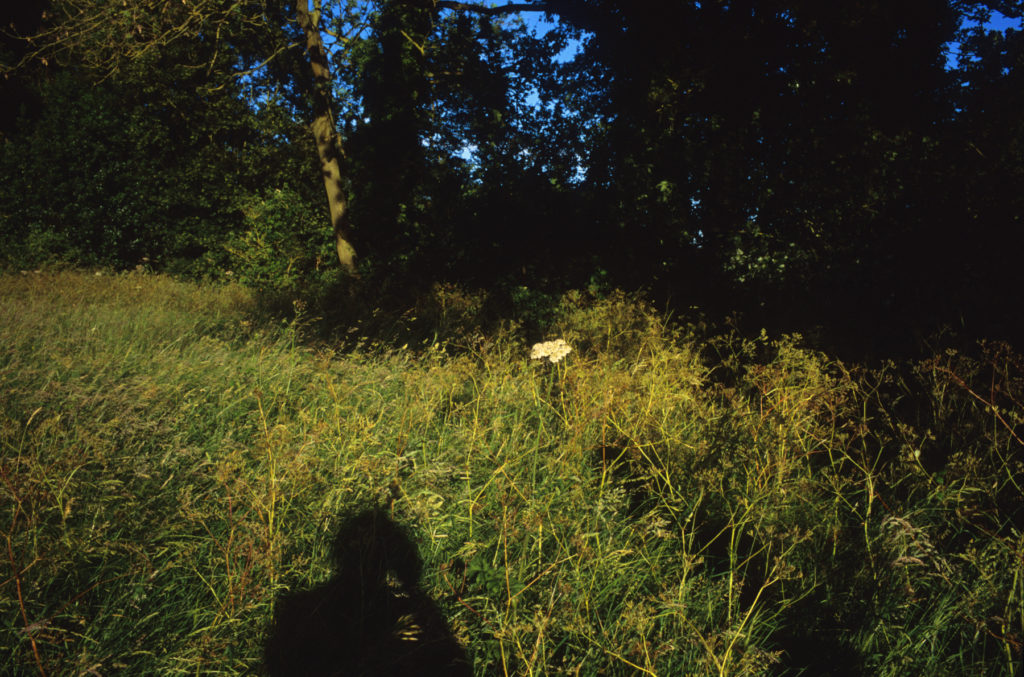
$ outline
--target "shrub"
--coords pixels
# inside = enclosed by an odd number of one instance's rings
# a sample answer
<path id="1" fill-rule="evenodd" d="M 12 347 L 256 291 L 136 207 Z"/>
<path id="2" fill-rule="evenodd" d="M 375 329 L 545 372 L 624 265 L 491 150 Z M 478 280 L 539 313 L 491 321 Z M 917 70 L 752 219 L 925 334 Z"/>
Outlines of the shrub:
<path id="1" fill-rule="evenodd" d="M 307 294 L 327 279 L 330 270 L 336 268 L 329 222 L 321 205 L 311 205 L 298 194 L 287 189 L 277 189 L 253 198 L 244 210 L 245 224 L 242 232 L 225 245 L 230 256 L 231 269 L 242 283 L 264 294 L 280 294 L 294 296 Z"/>

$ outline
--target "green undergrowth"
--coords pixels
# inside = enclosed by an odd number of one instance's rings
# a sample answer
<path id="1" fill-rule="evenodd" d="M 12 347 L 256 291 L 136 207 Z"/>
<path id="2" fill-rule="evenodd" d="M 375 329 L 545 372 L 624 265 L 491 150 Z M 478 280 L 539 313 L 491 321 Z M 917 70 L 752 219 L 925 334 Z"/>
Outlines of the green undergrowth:
<path id="1" fill-rule="evenodd" d="M 240 287 L 202 287 L 142 274 L 103 276 L 68 272 L 4 276 L 0 286 L 0 672 L 13 675 L 258 674 L 277 599 L 330 580 L 332 541 L 346 517 L 378 507 L 412 536 L 422 567 L 421 590 L 432 599 L 478 675 L 966 675 L 1019 675 L 1024 628 L 1024 444 L 1024 362 L 1005 345 L 981 345 L 972 355 L 940 351 L 931 360 L 866 369 L 805 349 L 798 337 L 709 335 L 681 322 L 669 323 L 638 300 L 618 293 L 601 300 L 571 293 L 552 311 L 544 336 L 526 336 L 514 321 L 486 335 L 400 348 L 367 341 L 344 350 L 303 342 L 301 319 L 285 324 L 260 320 L 255 301 Z M 557 364 L 530 359 L 530 342 L 563 337 L 575 350 Z"/>

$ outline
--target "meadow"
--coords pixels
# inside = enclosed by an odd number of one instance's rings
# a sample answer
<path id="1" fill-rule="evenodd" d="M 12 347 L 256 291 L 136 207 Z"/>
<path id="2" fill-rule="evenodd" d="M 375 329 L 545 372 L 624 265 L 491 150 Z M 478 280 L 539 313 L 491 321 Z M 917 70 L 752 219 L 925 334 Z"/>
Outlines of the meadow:
<path id="1" fill-rule="evenodd" d="M 566 293 L 542 318 L 473 325 L 473 295 L 438 287 L 418 313 L 392 323 L 430 322 L 434 330 L 399 341 L 367 323 L 330 340 L 299 305 L 282 321 L 241 286 L 187 283 L 156 275 L 47 271 L 0 275 L 0 671 L 9 675 L 286 674 L 291 661 L 335 661 L 328 674 L 401 674 L 374 661 L 403 659 L 443 636 L 477 675 L 1020 675 L 1024 620 L 1024 359 L 996 342 L 953 351 L 939 345 L 923 360 L 850 365 L 807 347 L 799 336 L 745 336 L 689 318 L 666 318 L 633 295 Z M 562 360 L 530 359 L 532 343 L 561 338 L 573 349 Z M 294 614 L 319 593 L 317 622 L 306 627 Z"/>

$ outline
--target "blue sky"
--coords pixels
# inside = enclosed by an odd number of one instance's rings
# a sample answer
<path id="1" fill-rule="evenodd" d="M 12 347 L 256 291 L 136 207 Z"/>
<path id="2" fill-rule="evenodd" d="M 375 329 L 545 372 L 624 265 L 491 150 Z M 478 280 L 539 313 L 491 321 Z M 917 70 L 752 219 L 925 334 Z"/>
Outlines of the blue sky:
<path id="1" fill-rule="evenodd" d="M 1009 29 L 1018 30 L 1024 30 L 1024 20 L 1018 19 L 1011 19 L 998 12 L 993 11 L 990 21 L 985 26 L 990 30 L 1004 32 Z M 947 45 L 948 50 L 946 66 L 948 70 L 956 69 L 959 52 L 959 43 L 952 42 Z"/>

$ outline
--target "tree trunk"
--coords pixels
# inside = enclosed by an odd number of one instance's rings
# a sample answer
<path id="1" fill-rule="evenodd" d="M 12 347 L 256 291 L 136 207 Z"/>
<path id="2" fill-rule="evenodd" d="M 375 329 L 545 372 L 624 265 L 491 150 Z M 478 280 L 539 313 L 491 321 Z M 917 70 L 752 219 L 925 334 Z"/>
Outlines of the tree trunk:
<path id="1" fill-rule="evenodd" d="M 348 224 L 347 206 L 340 166 L 341 145 L 333 123 L 331 107 L 331 76 L 327 57 L 319 30 L 320 10 L 320 0 L 315 0 L 312 13 L 306 4 L 307 0 L 297 0 L 296 7 L 297 22 L 306 37 L 306 47 L 313 73 L 313 118 L 311 129 L 314 136 L 330 212 L 330 216 L 335 237 L 338 257 L 342 267 L 351 275 L 357 275 L 355 250 L 351 243 Z"/>

